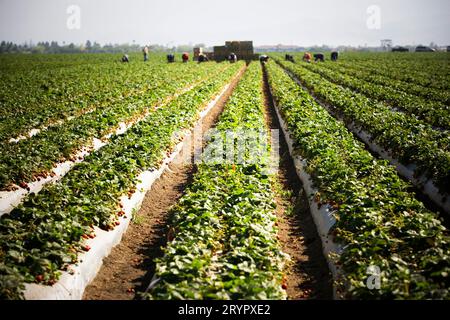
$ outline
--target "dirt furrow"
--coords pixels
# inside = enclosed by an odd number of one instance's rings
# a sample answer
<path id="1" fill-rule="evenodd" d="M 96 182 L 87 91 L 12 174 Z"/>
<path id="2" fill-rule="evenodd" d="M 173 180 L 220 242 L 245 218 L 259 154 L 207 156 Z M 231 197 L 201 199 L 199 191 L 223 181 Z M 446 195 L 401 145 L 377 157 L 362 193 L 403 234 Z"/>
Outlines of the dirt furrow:
<path id="1" fill-rule="evenodd" d="M 283 251 L 288 254 L 291 258 L 285 269 L 288 299 L 292 300 L 307 299 L 333 299 L 332 278 L 325 258 L 322 253 L 321 240 L 317 232 L 315 224 L 309 210 L 308 200 L 303 190 L 302 183 L 298 177 L 277 117 L 268 85 L 267 75 L 264 69 L 264 92 L 266 112 L 266 121 L 273 134 L 278 134 L 279 142 L 279 160 L 276 187 L 274 192 L 276 196 L 278 225 L 279 231 L 278 235 L 281 242 Z"/>
<path id="2" fill-rule="evenodd" d="M 166 244 L 169 231 L 168 228 L 169 212 L 171 208 L 179 199 L 183 195 L 185 187 L 189 184 L 195 172 L 195 166 L 181 162 L 177 158 L 153 185 L 147 194 L 140 209 L 135 215 L 129 227 L 120 244 L 115 247 L 104 261 L 102 267 L 94 281 L 86 288 L 83 299 L 88 300 L 131 300 L 136 298 L 135 293 L 146 289 L 154 273 L 155 259 L 162 256 L 162 248 Z M 202 134 L 214 126 L 227 101 L 243 73 L 241 72 L 215 106 L 203 119 L 201 126 Z M 194 153 L 194 146 L 186 144 L 179 157 L 189 154 L 192 159 Z"/>

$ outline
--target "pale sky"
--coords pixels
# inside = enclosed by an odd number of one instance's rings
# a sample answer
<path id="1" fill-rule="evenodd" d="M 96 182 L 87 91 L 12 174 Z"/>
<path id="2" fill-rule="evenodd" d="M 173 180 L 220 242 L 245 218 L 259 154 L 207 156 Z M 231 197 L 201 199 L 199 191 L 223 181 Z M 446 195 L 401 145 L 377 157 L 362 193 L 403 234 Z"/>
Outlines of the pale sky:
<path id="1" fill-rule="evenodd" d="M 87 40 L 96 41 L 102 44 L 109 43 L 126 43 L 153 44 L 157 43 L 167 45 L 205 43 L 209 45 L 222 45 L 225 40 L 253 40 L 255 45 L 274 44 L 292 44 L 304 46 L 327 44 L 332 46 L 343 45 L 379 45 L 381 39 L 388 38 L 394 40 L 394 45 L 416 44 L 428 44 L 432 41 L 440 45 L 450 45 L 450 0 L 342 0 L 338 1 L 328 0 L 279 0 L 275 1 L 259 0 L 159 0 L 0 0 L 0 40 L 13 41 L 17 43 L 47 41 L 83 43 Z M 68 29 L 67 22 L 71 15 L 66 11 L 71 4 L 80 8 L 79 29 Z M 373 18 L 373 10 L 370 15 L 366 10 L 372 5 L 376 5 L 380 10 L 379 28 L 368 28 L 367 20 Z"/>

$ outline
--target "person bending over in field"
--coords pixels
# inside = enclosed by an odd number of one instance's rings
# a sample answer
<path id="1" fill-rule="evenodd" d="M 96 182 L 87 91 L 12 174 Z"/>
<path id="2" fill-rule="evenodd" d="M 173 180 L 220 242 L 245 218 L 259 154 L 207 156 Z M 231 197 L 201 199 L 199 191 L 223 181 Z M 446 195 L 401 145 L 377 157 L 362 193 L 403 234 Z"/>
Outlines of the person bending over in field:
<path id="1" fill-rule="evenodd" d="M 285 58 L 286 61 L 295 62 L 294 59 L 295 58 L 291 55 L 287 54 L 286 53 Z"/>
<path id="2" fill-rule="evenodd" d="M 237 62 L 237 55 L 235 53 L 231 53 L 229 56 L 229 59 L 230 63 L 234 63 Z"/>
<path id="3" fill-rule="evenodd" d="M 314 54 L 314 61 L 316 62 L 321 61 L 319 62 L 324 62 L 324 55 L 321 53 L 316 53 L 318 54 Z"/>
<path id="4" fill-rule="evenodd" d="M 187 63 L 189 59 L 189 54 L 185 52 L 185 53 L 182 54 L 182 59 L 183 63 Z"/>
<path id="5" fill-rule="evenodd" d="M 335 51 L 331 53 L 331 60 L 333 61 L 337 61 L 338 59 L 338 52 Z"/>
<path id="6" fill-rule="evenodd" d="M 304 56 L 303 54 L 303 58 L 302 60 L 306 62 L 310 63 L 312 58 L 311 54 L 309 52 L 305 52 Z"/>
<path id="7" fill-rule="evenodd" d="M 206 55 L 202 54 L 200 54 L 198 58 L 198 63 L 204 62 L 208 61 L 208 59 Z"/>
<path id="8" fill-rule="evenodd" d="M 124 62 L 128 63 L 129 61 L 129 57 L 126 53 L 125 56 L 124 54 L 121 61 Z"/>
<path id="9" fill-rule="evenodd" d="M 168 63 L 172 63 L 175 62 L 175 58 L 174 54 L 169 54 L 168 53 L 167 58 Z"/>
<path id="10" fill-rule="evenodd" d="M 268 62 L 269 58 L 267 55 L 261 55 L 260 58 L 259 57 L 261 63 L 264 64 L 267 62 Z"/>

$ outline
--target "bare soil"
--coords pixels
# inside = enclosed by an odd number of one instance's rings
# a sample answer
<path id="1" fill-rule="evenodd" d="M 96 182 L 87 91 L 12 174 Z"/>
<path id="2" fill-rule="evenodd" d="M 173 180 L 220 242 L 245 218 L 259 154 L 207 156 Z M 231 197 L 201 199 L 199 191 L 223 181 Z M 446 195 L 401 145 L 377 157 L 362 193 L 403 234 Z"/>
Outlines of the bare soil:
<path id="1" fill-rule="evenodd" d="M 86 288 L 83 299 L 88 300 L 131 300 L 136 298 L 136 292 L 145 291 L 153 276 L 155 269 L 154 259 L 162 256 L 162 248 L 166 245 L 168 230 L 169 211 L 184 193 L 184 189 L 190 182 L 195 172 L 195 165 L 182 163 L 176 159 L 155 183 L 145 196 L 142 206 L 130 225 L 120 244 L 113 248 L 109 256 L 104 259 L 102 267 L 94 281 Z M 215 106 L 203 119 L 201 128 L 203 133 L 214 126 L 226 103 L 243 73 L 241 72 Z M 186 146 L 179 155 L 189 153 L 192 159 L 194 153 L 193 146 Z"/>
<path id="2" fill-rule="evenodd" d="M 280 160 L 278 170 L 278 190 L 274 190 L 276 195 L 278 227 L 278 235 L 283 251 L 291 256 L 291 261 L 285 266 L 286 290 L 290 300 L 311 299 L 333 299 L 332 278 L 325 258 L 322 253 L 321 240 L 317 232 L 315 224 L 310 213 L 308 200 L 304 192 L 301 181 L 298 177 L 275 111 L 267 80 L 267 76 L 264 71 L 264 93 L 266 109 L 266 119 L 269 129 L 278 129 L 279 139 L 279 154 Z"/>

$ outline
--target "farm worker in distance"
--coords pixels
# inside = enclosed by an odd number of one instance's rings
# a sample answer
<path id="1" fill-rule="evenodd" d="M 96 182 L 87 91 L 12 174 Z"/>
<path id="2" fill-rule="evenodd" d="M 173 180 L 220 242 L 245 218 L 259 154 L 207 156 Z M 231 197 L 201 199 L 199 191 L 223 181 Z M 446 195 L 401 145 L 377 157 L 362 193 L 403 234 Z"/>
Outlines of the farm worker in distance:
<path id="1" fill-rule="evenodd" d="M 331 60 L 333 61 L 337 61 L 338 59 L 338 53 L 339 52 L 335 51 L 331 53 Z"/>
<path id="2" fill-rule="evenodd" d="M 314 54 L 314 61 L 317 62 L 317 61 L 324 62 L 324 55 L 321 53 L 316 53 L 318 54 Z"/>
<path id="3" fill-rule="evenodd" d="M 148 61 L 148 56 L 149 50 L 147 46 L 146 45 L 143 49 L 144 58 L 144 62 Z"/>
<path id="4" fill-rule="evenodd" d="M 182 59 L 183 63 L 187 63 L 189 59 L 189 54 L 185 52 L 185 53 L 182 54 Z"/>
<path id="5" fill-rule="evenodd" d="M 303 56 L 303 61 L 305 61 L 309 63 L 311 62 L 312 57 L 310 53 L 309 52 L 305 52 L 305 54 Z"/>
<path id="6" fill-rule="evenodd" d="M 129 58 L 127 54 L 124 54 L 122 57 L 121 61 L 123 62 L 127 62 L 128 63 L 129 62 Z"/>
<path id="7" fill-rule="evenodd" d="M 288 61 L 294 62 L 294 57 L 292 55 L 286 54 L 285 56 L 285 60 Z"/>
<path id="8" fill-rule="evenodd" d="M 198 57 L 198 63 L 204 62 L 208 61 L 208 59 L 206 55 L 202 54 L 201 53 Z"/>
<path id="9" fill-rule="evenodd" d="M 175 60 L 175 58 L 174 54 L 169 54 L 168 53 L 167 58 L 168 63 L 173 63 Z"/>
<path id="10" fill-rule="evenodd" d="M 236 54 L 232 52 L 229 57 L 230 64 L 231 63 L 235 63 L 237 60 L 237 58 Z"/>
<path id="11" fill-rule="evenodd" d="M 259 59 L 262 64 L 266 64 L 264 63 L 268 62 L 269 58 L 267 55 L 261 55 Z"/>

